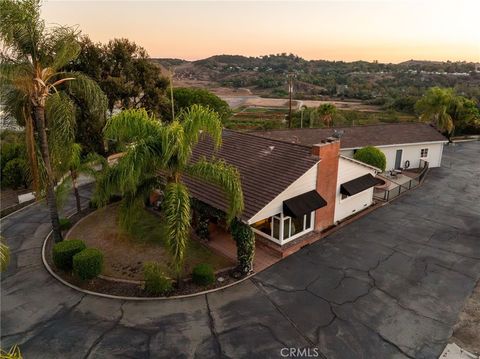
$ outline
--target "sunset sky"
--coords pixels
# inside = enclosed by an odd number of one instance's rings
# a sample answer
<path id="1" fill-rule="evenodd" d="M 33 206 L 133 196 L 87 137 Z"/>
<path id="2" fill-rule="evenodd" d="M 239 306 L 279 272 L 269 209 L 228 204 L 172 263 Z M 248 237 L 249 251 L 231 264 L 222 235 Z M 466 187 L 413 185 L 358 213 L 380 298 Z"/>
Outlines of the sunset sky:
<path id="1" fill-rule="evenodd" d="M 463 60 L 480 62 L 480 0 L 366 1 L 192 1 L 90 1 L 50 0 L 44 2 L 42 13 L 48 23 L 76 25 L 93 40 L 104 42 L 116 37 L 126 37 L 145 47 L 152 57 L 171 57 L 195 60 L 218 54 L 237 54 L 253 56 L 284 52 L 293 53 L 307 59 L 343 60 L 347 61 L 362 60 L 386 62 L 399 62 L 411 59 L 430 60 Z"/>

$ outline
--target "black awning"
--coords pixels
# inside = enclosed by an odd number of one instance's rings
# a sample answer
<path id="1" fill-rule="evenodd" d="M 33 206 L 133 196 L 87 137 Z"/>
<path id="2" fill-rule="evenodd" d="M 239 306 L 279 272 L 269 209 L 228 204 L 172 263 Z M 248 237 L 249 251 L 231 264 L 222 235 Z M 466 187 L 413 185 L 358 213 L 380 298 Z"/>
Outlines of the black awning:
<path id="1" fill-rule="evenodd" d="M 326 206 L 327 202 L 320 196 L 316 190 L 311 191 L 289 199 L 283 202 L 283 211 L 286 215 L 297 218 L 309 213 L 319 208 Z"/>
<path id="2" fill-rule="evenodd" d="M 340 188 L 341 193 L 348 196 L 352 196 L 374 186 L 383 182 L 381 180 L 374 177 L 370 174 L 365 175 L 357 178 L 348 182 L 342 184 Z"/>

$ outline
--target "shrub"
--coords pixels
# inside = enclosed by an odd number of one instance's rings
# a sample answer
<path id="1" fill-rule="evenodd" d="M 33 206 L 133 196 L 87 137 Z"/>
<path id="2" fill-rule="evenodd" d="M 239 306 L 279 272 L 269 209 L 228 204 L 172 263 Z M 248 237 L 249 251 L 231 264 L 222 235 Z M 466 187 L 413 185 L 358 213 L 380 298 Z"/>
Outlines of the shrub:
<path id="1" fill-rule="evenodd" d="M 98 204 L 93 200 L 89 200 L 88 205 L 89 208 L 92 209 L 98 209 Z"/>
<path id="2" fill-rule="evenodd" d="M 28 167 L 26 161 L 22 158 L 14 158 L 6 163 L 6 164 L 2 171 L 2 185 L 15 189 L 22 186 L 27 188 L 29 184 Z"/>
<path id="3" fill-rule="evenodd" d="M 76 254 L 73 258 L 73 271 L 81 280 L 93 279 L 101 273 L 103 266 L 103 255 L 98 249 L 92 248 L 87 248 Z"/>
<path id="4" fill-rule="evenodd" d="M 232 236 L 236 242 L 237 248 L 237 252 L 238 266 L 242 273 L 246 274 L 250 272 L 253 268 L 253 263 L 255 248 L 255 236 L 251 228 L 247 225 L 240 221 L 236 219 L 232 222 L 231 228 Z"/>
<path id="5" fill-rule="evenodd" d="M 145 283 L 145 290 L 149 293 L 155 295 L 165 295 L 172 291 L 172 281 L 164 275 L 159 264 L 155 262 L 146 262 L 143 267 L 143 271 Z"/>
<path id="6" fill-rule="evenodd" d="M 208 226 L 209 222 L 208 219 L 202 218 L 200 218 L 197 224 L 196 233 L 200 239 L 205 240 L 209 240 L 209 233 Z"/>
<path id="7" fill-rule="evenodd" d="M 199 285 L 207 285 L 211 284 L 215 281 L 215 277 L 213 269 L 211 265 L 207 264 L 200 264 L 196 266 L 195 266 L 192 273 L 192 278 L 193 282 Z"/>
<path id="8" fill-rule="evenodd" d="M 66 218 L 61 218 L 59 221 L 61 231 L 69 229 L 72 225 L 70 219 Z"/>
<path id="9" fill-rule="evenodd" d="M 84 250 L 86 247 L 85 243 L 80 240 L 65 240 L 54 245 L 53 250 L 53 260 L 55 264 L 59 269 L 68 270 L 72 270 L 73 261 L 73 257 L 78 253 Z"/>
<path id="10" fill-rule="evenodd" d="M 378 168 L 385 172 L 386 164 L 386 158 L 383 152 L 377 148 L 370 146 L 359 149 L 354 155 L 354 159 Z"/>

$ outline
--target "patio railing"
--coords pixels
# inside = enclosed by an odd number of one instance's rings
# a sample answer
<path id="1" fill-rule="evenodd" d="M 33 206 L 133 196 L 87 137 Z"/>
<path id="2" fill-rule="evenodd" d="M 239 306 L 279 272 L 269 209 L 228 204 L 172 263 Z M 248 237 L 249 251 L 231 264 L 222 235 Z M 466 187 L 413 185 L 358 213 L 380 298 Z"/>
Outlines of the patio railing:
<path id="1" fill-rule="evenodd" d="M 387 202 L 397 197 L 401 194 L 407 191 L 416 187 L 422 183 L 428 171 L 429 167 L 428 161 L 420 160 L 420 171 L 413 176 L 409 181 L 402 183 L 398 183 L 390 178 L 383 178 L 396 185 L 392 188 L 388 189 L 374 189 L 374 193 L 373 197 L 378 200 L 385 201 Z"/>

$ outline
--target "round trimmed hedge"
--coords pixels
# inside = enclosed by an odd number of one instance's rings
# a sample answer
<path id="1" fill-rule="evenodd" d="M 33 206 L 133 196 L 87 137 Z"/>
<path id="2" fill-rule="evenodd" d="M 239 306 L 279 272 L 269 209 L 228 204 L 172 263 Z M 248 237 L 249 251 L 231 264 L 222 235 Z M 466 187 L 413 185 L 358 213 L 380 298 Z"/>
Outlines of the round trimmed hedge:
<path id="1" fill-rule="evenodd" d="M 72 269 L 73 265 L 73 257 L 78 253 L 86 249 L 85 243 L 80 240 L 71 239 L 73 240 L 65 240 L 61 242 L 55 244 L 53 248 L 53 261 L 57 268 L 68 271 Z"/>
<path id="2" fill-rule="evenodd" d="M 385 172 L 386 164 L 386 156 L 382 151 L 375 147 L 371 146 L 367 146 L 356 151 L 354 155 L 354 159 L 370 165 L 378 168 Z"/>
<path id="3" fill-rule="evenodd" d="M 103 254 L 98 249 L 92 248 L 88 248 L 76 254 L 73 258 L 73 271 L 80 279 L 85 280 L 92 279 L 98 276 L 102 272 L 103 264 Z"/>
<path id="4" fill-rule="evenodd" d="M 199 285 L 204 285 L 202 286 L 208 285 L 214 283 L 215 279 L 215 276 L 214 271 L 211 265 L 207 264 L 200 264 L 196 266 L 195 266 L 192 273 L 192 278 L 193 282 Z"/>

